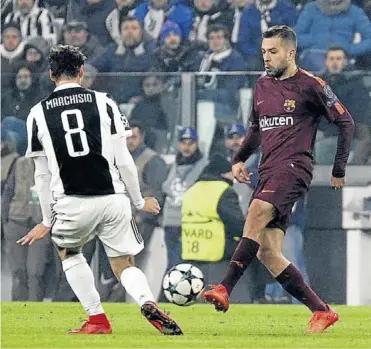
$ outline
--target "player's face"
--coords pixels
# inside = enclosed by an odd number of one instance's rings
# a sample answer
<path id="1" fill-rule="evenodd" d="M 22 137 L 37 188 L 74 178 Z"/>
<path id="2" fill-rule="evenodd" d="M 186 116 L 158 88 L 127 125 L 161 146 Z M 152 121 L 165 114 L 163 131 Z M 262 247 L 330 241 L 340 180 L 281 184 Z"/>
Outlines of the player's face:
<path id="1" fill-rule="evenodd" d="M 135 20 L 129 20 L 131 21 L 127 21 L 122 24 L 121 33 L 123 39 L 126 46 L 131 46 L 135 45 L 141 41 L 142 37 L 142 30 L 139 22 Z"/>
<path id="2" fill-rule="evenodd" d="M 233 135 L 233 136 L 226 138 L 225 143 L 226 148 L 233 153 L 237 152 L 239 149 L 243 141 L 244 137 L 241 137 L 237 135 Z"/>
<path id="3" fill-rule="evenodd" d="M 15 29 L 9 29 L 3 34 L 2 38 L 4 46 L 6 50 L 11 52 L 15 50 L 19 45 L 21 41 L 21 39 L 19 31 Z"/>
<path id="4" fill-rule="evenodd" d="M 132 130 L 132 136 L 128 137 L 127 140 L 127 145 L 130 152 L 132 152 L 136 150 L 142 143 L 143 145 L 143 135 L 142 135 L 137 127 L 133 127 Z"/>
<path id="5" fill-rule="evenodd" d="M 264 62 L 265 70 L 268 76 L 275 77 L 279 77 L 283 75 L 286 71 L 293 60 L 295 60 L 295 50 L 292 46 L 285 43 L 281 38 L 264 38 L 262 42 L 262 47 L 261 49 L 263 57 Z"/>
<path id="6" fill-rule="evenodd" d="M 165 45 L 169 48 L 173 50 L 175 50 L 179 47 L 181 40 L 180 36 L 179 35 L 174 33 L 170 33 L 165 39 Z"/>
<path id="7" fill-rule="evenodd" d="M 193 140 L 187 139 L 185 139 L 178 142 L 178 149 L 184 158 L 185 157 L 189 157 L 196 152 L 197 148 L 197 142 Z"/>
<path id="8" fill-rule="evenodd" d="M 328 51 L 326 59 L 325 64 L 329 73 L 336 74 L 336 73 L 340 73 L 345 68 L 347 61 L 345 54 L 342 50 L 336 50 L 332 51 Z"/>

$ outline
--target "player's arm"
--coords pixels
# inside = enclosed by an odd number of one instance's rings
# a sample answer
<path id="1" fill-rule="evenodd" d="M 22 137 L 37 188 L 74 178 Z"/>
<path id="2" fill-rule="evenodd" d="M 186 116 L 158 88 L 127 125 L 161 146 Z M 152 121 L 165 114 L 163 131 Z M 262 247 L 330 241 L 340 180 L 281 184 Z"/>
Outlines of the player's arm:
<path id="1" fill-rule="evenodd" d="M 345 171 L 354 135 L 355 127 L 353 119 L 350 114 L 337 98 L 328 85 L 327 85 L 322 81 L 320 79 L 316 89 L 316 94 L 319 102 L 321 114 L 325 116 L 328 121 L 335 124 L 339 130 L 336 155 L 332 171 L 332 178 L 331 183 L 335 190 L 344 185 Z"/>
<path id="2" fill-rule="evenodd" d="M 136 166 L 127 146 L 126 138 L 132 134 L 129 124 L 125 116 L 121 114 L 117 105 L 112 99 L 107 98 L 108 112 L 113 122 L 113 126 L 111 129 L 113 144 L 115 163 L 119 171 L 121 178 L 125 184 L 132 201 L 134 205 L 137 209 L 156 214 L 158 214 L 160 210 L 159 204 L 155 198 L 148 198 L 144 199 L 140 190 L 138 174 Z"/>
<path id="3" fill-rule="evenodd" d="M 39 138 L 38 125 L 34 114 L 40 112 L 38 104 L 31 111 L 27 119 L 27 129 L 28 145 L 26 153 L 26 157 L 30 157 L 34 159 L 35 171 L 34 175 L 36 190 L 38 195 L 43 219 L 42 223 L 36 225 L 29 233 L 16 242 L 23 245 L 28 244 L 30 245 L 37 240 L 44 238 L 50 231 L 52 223 L 52 212 L 51 207 L 52 199 L 52 195 L 50 188 L 51 175 L 48 168 L 48 162 L 41 142 Z"/>

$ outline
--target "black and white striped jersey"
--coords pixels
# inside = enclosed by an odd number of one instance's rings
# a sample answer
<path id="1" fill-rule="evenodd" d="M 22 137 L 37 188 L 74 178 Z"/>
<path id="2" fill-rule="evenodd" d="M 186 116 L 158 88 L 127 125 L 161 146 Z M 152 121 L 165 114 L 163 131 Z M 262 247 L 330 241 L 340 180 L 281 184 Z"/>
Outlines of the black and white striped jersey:
<path id="1" fill-rule="evenodd" d="M 39 36 L 43 37 L 51 46 L 57 44 L 57 33 L 53 15 L 51 12 L 44 8 L 39 8 L 36 3 L 28 14 L 24 15 L 20 10 L 16 10 L 8 14 L 5 19 L 5 24 L 14 22 L 20 26 L 23 39 Z"/>
<path id="2" fill-rule="evenodd" d="M 27 120 L 28 146 L 26 157 L 47 156 L 48 166 L 51 176 L 50 188 L 55 198 L 67 195 L 103 195 L 126 192 L 125 185 L 120 178 L 119 171 L 115 165 L 114 144 L 114 138 L 126 137 L 131 135 L 131 129 L 125 116 L 121 114 L 117 105 L 107 94 L 83 88 L 77 84 L 69 83 L 57 87 L 50 96 L 40 102 L 32 108 Z"/>

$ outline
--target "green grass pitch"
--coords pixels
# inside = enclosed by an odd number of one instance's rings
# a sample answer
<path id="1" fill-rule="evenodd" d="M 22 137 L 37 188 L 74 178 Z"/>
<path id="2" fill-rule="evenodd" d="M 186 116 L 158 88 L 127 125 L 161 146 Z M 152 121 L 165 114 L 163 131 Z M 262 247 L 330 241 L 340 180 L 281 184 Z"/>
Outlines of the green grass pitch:
<path id="1" fill-rule="evenodd" d="M 184 332 L 184 336 L 172 337 L 160 335 L 141 315 L 138 307 L 133 304 L 103 304 L 113 326 L 113 333 L 109 335 L 66 335 L 66 330 L 79 327 L 86 316 L 79 303 L 20 303 L 2 303 L 1 347 L 6 348 L 204 348 L 208 347 L 215 348 L 371 348 L 371 307 L 357 307 L 335 306 L 340 315 L 340 321 L 323 334 L 309 335 L 304 334 L 310 314 L 304 306 L 264 305 L 232 305 L 228 313 L 216 313 L 210 305 L 198 304 L 191 307 L 180 307 L 166 304 L 162 305 L 180 324 Z"/>

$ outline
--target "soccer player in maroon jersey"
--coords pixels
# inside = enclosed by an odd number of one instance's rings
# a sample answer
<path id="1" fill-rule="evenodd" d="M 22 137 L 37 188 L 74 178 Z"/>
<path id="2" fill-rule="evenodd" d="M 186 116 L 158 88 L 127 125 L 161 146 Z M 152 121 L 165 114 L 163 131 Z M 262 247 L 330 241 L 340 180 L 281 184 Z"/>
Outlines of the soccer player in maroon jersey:
<path id="1" fill-rule="evenodd" d="M 209 285 L 203 295 L 206 301 L 213 304 L 218 311 L 227 311 L 229 307 L 229 296 L 246 269 L 255 257 L 259 259 L 287 292 L 307 306 L 313 313 L 307 333 L 315 333 L 322 332 L 338 320 L 338 314 L 325 303 L 305 282 L 299 270 L 282 255 L 282 243 L 294 203 L 307 192 L 311 182 L 313 167 L 313 149 L 317 128 L 322 116 L 339 128 L 338 144 L 331 179 L 331 186 L 335 189 L 341 188 L 345 181 L 345 169 L 354 133 L 354 123 L 352 117 L 324 81 L 297 67 L 296 62 L 297 41 L 295 32 L 289 26 L 273 26 L 263 33 L 262 50 L 266 74 L 257 81 L 248 132 L 232 163 L 232 174 L 239 182 L 249 183 L 251 174 L 245 168 L 244 163 L 253 152 L 261 145 L 262 158 L 259 170 L 259 181 L 250 204 L 242 238 L 233 255 L 223 279 L 218 285 Z"/>

